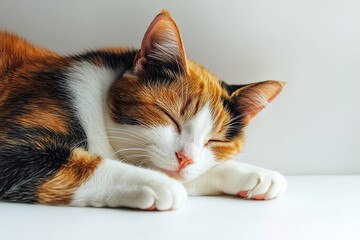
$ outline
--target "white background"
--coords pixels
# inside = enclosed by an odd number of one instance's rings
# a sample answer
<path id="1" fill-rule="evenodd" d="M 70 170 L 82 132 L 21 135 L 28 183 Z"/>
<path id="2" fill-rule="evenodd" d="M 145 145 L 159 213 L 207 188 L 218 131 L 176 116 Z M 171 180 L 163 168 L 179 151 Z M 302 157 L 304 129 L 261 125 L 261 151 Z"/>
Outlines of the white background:
<path id="1" fill-rule="evenodd" d="M 138 47 L 148 25 L 161 8 L 166 8 L 172 13 L 180 28 L 188 56 L 229 82 L 236 83 L 245 83 L 271 79 L 287 80 L 288 84 L 273 105 L 252 121 L 247 132 L 247 143 L 241 160 L 277 170 L 287 174 L 360 174 L 360 168 L 360 19 L 360 1 L 352 0 L 315 0 L 289 1 L 285 0 L 229 1 L 138 1 L 134 0 L 122 1 L 54 1 L 42 0 L 32 1 L 0 0 L 0 27 L 17 32 L 31 41 L 59 52 L 69 54 L 93 47 L 124 45 Z"/>
<path id="2" fill-rule="evenodd" d="M 360 224 L 360 191 L 356 191 L 360 183 L 360 176 L 287 176 L 289 187 L 285 195 L 277 200 L 267 201 L 249 201 L 231 197 L 191 197 L 181 209 L 175 211 L 155 212 L 136 211 L 127 209 L 59 207 L 40 205 L 4 203 L 0 201 L 0 212 L 1 240 L 96 240 L 129 239 L 144 240 L 182 240 L 186 239 L 199 240 L 228 240 L 232 239 L 249 240 L 360 240 L 359 228 Z"/>

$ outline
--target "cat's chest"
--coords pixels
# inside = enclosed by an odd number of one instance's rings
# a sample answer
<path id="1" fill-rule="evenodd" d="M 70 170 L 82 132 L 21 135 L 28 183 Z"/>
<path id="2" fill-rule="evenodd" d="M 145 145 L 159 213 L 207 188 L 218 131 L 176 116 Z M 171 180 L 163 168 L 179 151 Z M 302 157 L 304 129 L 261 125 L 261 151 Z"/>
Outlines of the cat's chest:
<path id="1" fill-rule="evenodd" d="M 108 157 L 114 152 L 109 141 L 106 128 L 106 100 L 108 91 L 111 85 L 117 76 L 118 72 L 107 68 L 95 66 L 87 62 L 83 62 L 72 68 L 69 72 L 68 77 L 70 78 L 69 87 L 73 96 L 73 104 L 76 110 L 78 118 L 86 134 L 89 151 L 104 157 Z"/>

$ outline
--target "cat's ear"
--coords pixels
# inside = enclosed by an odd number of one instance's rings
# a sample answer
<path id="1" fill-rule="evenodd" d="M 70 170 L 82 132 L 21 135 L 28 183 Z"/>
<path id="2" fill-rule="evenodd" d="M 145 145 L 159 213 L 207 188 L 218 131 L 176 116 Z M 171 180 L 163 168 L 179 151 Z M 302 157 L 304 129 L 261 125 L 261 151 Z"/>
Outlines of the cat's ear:
<path id="1" fill-rule="evenodd" d="M 223 89 L 226 90 L 226 91 L 231 97 L 232 93 L 241 88 L 247 86 L 245 83 L 245 85 L 231 84 L 227 84 L 226 82 L 222 81 L 220 81 L 220 84 Z"/>
<path id="2" fill-rule="evenodd" d="M 272 101 L 281 91 L 286 82 L 268 80 L 270 81 L 267 81 L 245 85 L 238 85 L 239 87 L 238 89 L 232 92 L 231 97 L 237 109 L 242 116 L 243 122 L 246 124 L 256 115 Z"/>
<path id="3" fill-rule="evenodd" d="M 187 70 L 185 53 L 180 33 L 178 28 L 174 20 L 166 10 L 164 10 L 156 16 L 148 28 L 143 38 L 141 48 L 138 52 L 134 60 L 135 72 L 138 73 L 155 71 L 158 74 L 164 68 L 164 72 L 175 71 L 173 72 L 179 71 L 183 72 Z"/>

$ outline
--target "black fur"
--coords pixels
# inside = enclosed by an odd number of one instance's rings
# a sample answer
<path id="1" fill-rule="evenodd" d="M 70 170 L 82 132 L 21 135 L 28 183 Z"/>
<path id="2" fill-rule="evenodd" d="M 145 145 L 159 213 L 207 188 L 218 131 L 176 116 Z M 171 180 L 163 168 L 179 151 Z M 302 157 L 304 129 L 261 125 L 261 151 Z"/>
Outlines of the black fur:
<path id="1" fill-rule="evenodd" d="M 241 88 L 247 86 L 245 85 L 232 85 L 225 83 L 227 82 L 221 81 L 220 83 L 221 87 L 225 89 L 231 97 L 231 95 L 232 93 Z"/>
<path id="2" fill-rule="evenodd" d="M 232 141 L 235 137 L 242 133 L 244 127 L 245 127 L 242 121 L 242 114 L 239 110 L 238 111 L 237 104 L 234 99 L 230 99 L 222 98 L 224 108 L 231 114 L 231 117 L 232 121 L 226 125 L 230 125 L 226 133 L 226 138 L 228 141 Z"/>
<path id="3" fill-rule="evenodd" d="M 66 141 L 63 136 L 52 133 L 48 133 L 43 129 L 29 129 L 26 131 L 22 131 L 22 135 L 25 134 L 28 136 L 23 137 L 21 143 L 16 145 L 0 142 L 0 200 L 11 201 L 16 201 L 30 203 L 35 203 L 37 200 L 37 189 L 46 179 L 54 175 L 58 169 L 65 164 L 70 155 L 70 151 L 69 147 L 65 147 L 64 141 Z M 32 138 L 34 137 L 31 132 L 35 135 L 40 133 L 49 136 L 53 135 L 54 142 L 45 142 L 45 149 L 40 149 L 33 145 L 28 143 L 28 138 Z"/>
<path id="4" fill-rule="evenodd" d="M 136 50 L 125 52 L 121 54 L 111 52 L 107 51 L 99 50 L 97 51 L 88 51 L 88 52 L 71 57 L 77 61 L 84 61 L 95 62 L 97 61 L 103 63 L 104 65 L 113 69 L 128 69 L 132 67 L 133 65 L 134 59 L 137 52 Z"/>
<path id="5" fill-rule="evenodd" d="M 185 70 L 181 63 L 181 60 L 177 58 L 170 60 L 163 61 L 158 59 L 153 59 L 149 54 L 146 58 L 146 62 L 142 63 L 143 70 L 139 75 L 143 81 L 153 83 L 157 83 L 161 82 L 163 84 L 170 83 L 177 79 L 180 76 L 185 74 Z"/>
<path id="6" fill-rule="evenodd" d="M 8 97 L 4 103 L 0 104 L 0 112 L 2 112 L 0 122 L 0 200 L 33 203 L 37 201 L 37 190 L 39 186 L 54 175 L 69 159 L 72 149 L 80 147 L 86 150 L 88 149 L 86 134 L 77 117 L 76 111 L 73 107 L 72 98 L 68 88 L 68 78 L 64 70 L 59 68 L 55 62 L 54 66 L 44 66 L 44 69 L 53 69 L 51 70 L 32 72 L 28 71 L 15 77 L 21 81 L 27 81 L 29 85 L 24 84 L 23 87 L 18 87 L 18 92 Z M 28 114 L 30 105 L 42 108 L 41 99 L 50 98 L 59 105 L 66 119 L 66 123 L 69 130 L 68 133 L 61 133 L 53 131 L 41 126 L 32 128 L 23 126 L 17 123 L 17 119 Z M 100 51 L 93 51 L 68 58 L 79 61 L 99 62 L 111 68 L 118 68 L 124 70 L 132 67 L 135 51 L 123 54 L 117 54 Z M 37 116 L 40 118 L 45 116 Z"/>
<path id="7" fill-rule="evenodd" d="M 7 118 L 0 119 L 0 128 L 2 132 L 0 140 L 0 200 L 13 201 L 18 201 L 31 203 L 36 202 L 37 198 L 36 191 L 40 184 L 53 175 L 68 160 L 72 147 L 78 147 L 87 148 L 86 136 L 84 131 L 75 115 L 75 110 L 71 108 L 71 98 L 66 89 L 65 84 L 66 78 L 64 74 L 56 72 L 40 72 L 25 76 L 42 81 L 43 88 L 37 91 L 33 88 L 29 88 L 28 92 L 25 91 L 13 97 L 8 98 L 6 102 L 0 107 L 0 111 L 10 111 Z M 54 132 L 42 127 L 30 128 L 22 126 L 16 123 L 17 118 L 27 114 L 29 105 L 41 98 L 45 94 L 50 94 L 62 107 L 68 120 L 67 122 L 70 130 L 68 135 L 61 134 Z"/>

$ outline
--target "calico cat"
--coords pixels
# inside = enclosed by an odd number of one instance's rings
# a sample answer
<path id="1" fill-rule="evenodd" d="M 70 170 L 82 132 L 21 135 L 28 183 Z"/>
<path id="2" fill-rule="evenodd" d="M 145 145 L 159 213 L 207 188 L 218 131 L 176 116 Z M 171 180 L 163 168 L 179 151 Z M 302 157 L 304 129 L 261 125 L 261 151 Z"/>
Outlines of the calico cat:
<path id="1" fill-rule="evenodd" d="M 282 194 L 286 187 L 284 176 L 276 172 L 229 160 L 242 150 L 244 138 L 243 132 L 245 127 L 254 116 L 278 95 L 285 83 L 277 81 L 267 81 L 243 85 L 229 85 L 186 57 L 183 45 L 177 25 L 168 12 L 162 11 L 151 23 L 144 36 L 140 50 L 121 48 L 95 50 L 72 56 L 61 56 L 51 51 L 37 47 L 8 32 L 0 32 L 0 201 L 78 206 L 111 207 L 127 207 L 140 209 L 163 210 L 180 208 L 189 195 L 214 195 L 227 194 L 249 199 L 272 199 Z"/>

